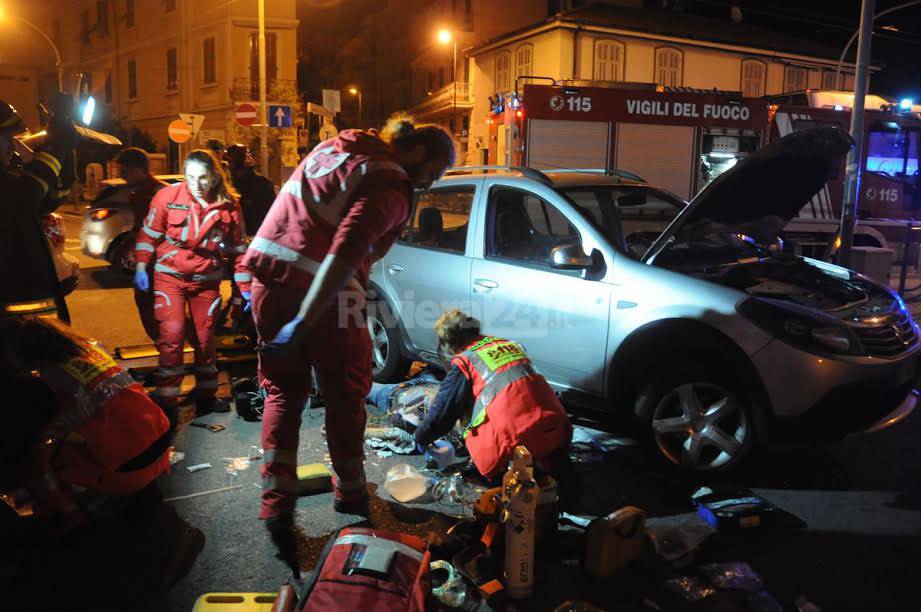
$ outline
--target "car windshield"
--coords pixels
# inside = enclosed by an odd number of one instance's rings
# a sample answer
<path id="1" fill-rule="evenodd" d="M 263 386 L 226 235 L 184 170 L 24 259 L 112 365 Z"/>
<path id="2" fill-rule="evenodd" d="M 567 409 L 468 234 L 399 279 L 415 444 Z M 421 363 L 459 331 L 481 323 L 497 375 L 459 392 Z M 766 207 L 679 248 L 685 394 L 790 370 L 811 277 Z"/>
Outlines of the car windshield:
<path id="1" fill-rule="evenodd" d="M 681 210 L 686 206 L 686 202 L 674 194 L 644 185 L 605 185 L 599 186 L 562 188 L 558 190 L 615 246 L 635 259 L 640 259 L 653 242 Z"/>

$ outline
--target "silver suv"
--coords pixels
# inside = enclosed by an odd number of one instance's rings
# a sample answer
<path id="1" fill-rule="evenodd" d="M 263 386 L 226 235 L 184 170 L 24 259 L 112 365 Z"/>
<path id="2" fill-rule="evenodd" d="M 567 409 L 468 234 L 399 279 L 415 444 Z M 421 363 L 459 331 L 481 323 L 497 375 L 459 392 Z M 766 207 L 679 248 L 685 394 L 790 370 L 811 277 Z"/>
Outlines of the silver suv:
<path id="1" fill-rule="evenodd" d="M 792 440 L 839 439 L 852 433 L 883 428 L 904 418 L 915 408 L 920 356 L 917 328 L 901 299 L 888 288 L 847 269 L 783 252 L 780 235 L 783 225 L 838 171 L 852 141 L 840 130 L 822 129 L 792 135 L 756 153 L 716 179 L 688 205 L 675 196 L 639 181 L 591 172 L 540 173 L 530 169 L 458 168 L 417 197 L 411 223 L 397 244 L 373 267 L 369 327 L 374 346 L 375 380 L 400 380 L 412 359 L 438 363 L 433 323 L 443 310 L 458 306 L 481 320 L 484 332 L 522 342 L 538 369 L 569 404 L 635 415 L 659 457 L 690 471 L 727 470 L 739 464 L 756 445 Z"/>

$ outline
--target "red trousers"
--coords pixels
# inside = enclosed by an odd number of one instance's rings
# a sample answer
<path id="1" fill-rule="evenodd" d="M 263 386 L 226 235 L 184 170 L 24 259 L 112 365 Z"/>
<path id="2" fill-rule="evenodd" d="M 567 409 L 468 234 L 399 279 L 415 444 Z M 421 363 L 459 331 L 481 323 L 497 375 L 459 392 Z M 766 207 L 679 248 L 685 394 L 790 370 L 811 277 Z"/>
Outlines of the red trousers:
<path id="1" fill-rule="evenodd" d="M 265 453 L 262 469 L 263 488 L 260 518 L 293 514 L 297 492 L 296 466 L 301 418 L 311 385 L 310 366 L 314 368 L 325 399 L 325 423 L 328 448 L 335 473 L 334 490 L 337 499 L 356 500 L 365 494 L 363 438 L 366 420 L 365 400 L 371 384 L 371 343 L 361 308 L 353 309 L 352 316 L 343 316 L 343 309 L 337 303 L 306 336 L 296 355 L 275 356 L 259 354 L 259 383 L 267 392 L 263 414 L 262 442 Z M 252 286 L 252 309 L 260 341 L 271 341 L 283 325 L 294 318 L 307 291 L 278 285 L 265 285 L 255 279 Z"/>
<path id="2" fill-rule="evenodd" d="M 192 343 L 195 353 L 196 398 L 213 398 L 216 393 L 218 382 L 214 330 L 216 316 L 221 312 L 220 282 L 212 280 L 203 282 L 187 281 L 166 273 L 155 273 L 153 282 L 154 312 L 158 324 L 157 345 L 159 352 L 158 386 L 155 395 L 160 404 L 167 407 L 178 405 L 178 398 L 184 371 L 183 358 L 184 340 L 186 336 L 186 307 L 194 324 L 196 342 Z"/>
<path id="3" fill-rule="evenodd" d="M 155 316 L 155 302 L 153 289 L 146 291 L 140 291 L 134 288 L 134 298 L 142 325 L 146 333 L 152 342 L 156 343 L 158 334 L 158 329 L 159 325 Z M 150 278 L 149 284 L 152 288 L 153 284 L 152 273 L 147 273 Z"/>

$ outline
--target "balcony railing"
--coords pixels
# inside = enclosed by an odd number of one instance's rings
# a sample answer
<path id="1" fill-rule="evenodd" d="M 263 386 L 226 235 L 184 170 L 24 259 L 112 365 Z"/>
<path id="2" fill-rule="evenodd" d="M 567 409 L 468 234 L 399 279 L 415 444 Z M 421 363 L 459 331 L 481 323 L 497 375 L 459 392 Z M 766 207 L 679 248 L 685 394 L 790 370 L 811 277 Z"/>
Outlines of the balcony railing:
<path id="1" fill-rule="evenodd" d="M 440 113 L 449 110 L 454 107 L 455 99 L 457 108 L 466 109 L 472 108 L 473 101 L 470 95 L 469 83 L 463 82 L 454 82 L 436 91 L 432 92 L 411 109 L 411 112 L 416 115 L 423 115 Z"/>
<path id="2" fill-rule="evenodd" d="M 298 98 L 296 80 L 270 79 L 267 82 L 267 100 L 275 102 L 296 102 Z M 235 102 L 246 101 L 256 101 L 260 100 L 259 81 L 247 78 L 235 78 L 230 92 L 232 98 Z"/>

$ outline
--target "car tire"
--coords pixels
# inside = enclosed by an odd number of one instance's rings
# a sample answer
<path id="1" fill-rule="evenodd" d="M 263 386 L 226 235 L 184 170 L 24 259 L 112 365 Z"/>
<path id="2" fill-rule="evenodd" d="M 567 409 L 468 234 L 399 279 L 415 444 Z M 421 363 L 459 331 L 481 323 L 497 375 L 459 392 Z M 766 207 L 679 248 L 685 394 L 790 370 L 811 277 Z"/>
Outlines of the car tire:
<path id="1" fill-rule="evenodd" d="M 700 365 L 714 362 L 702 356 L 690 362 L 673 366 L 664 365 L 664 372 L 660 377 L 640 385 L 641 390 L 636 398 L 634 410 L 642 435 L 655 458 L 670 468 L 689 474 L 703 475 L 730 472 L 744 462 L 756 446 L 758 431 L 757 407 L 752 404 L 742 385 L 724 368 Z"/>
<path id="2" fill-rule="evenodd" d="M 115 244 L 111 247 L 109 259 L 112 269 L 121 274 L 130 275 L 134 273 L 135 266 L 134 243 L 130 234 L 126 234 L 116 240 Z"/>
<path id="3" fill-rule="evenodd" d="M 396 318 L 385 301 L 373 301 L 368 304 L 367 323 L 368 329 L 372 344 L 372 378 L 374 382 L 385 383 L 400 382 L 404 380 L 411 366 L 413 360 L 404 357 L 400 349 L 402 342 L 401 333 Z"/>

